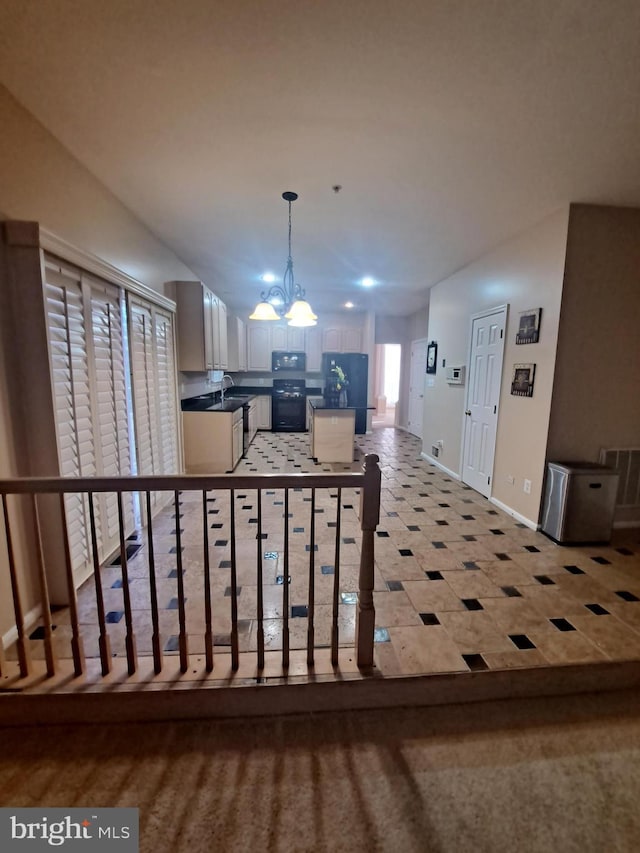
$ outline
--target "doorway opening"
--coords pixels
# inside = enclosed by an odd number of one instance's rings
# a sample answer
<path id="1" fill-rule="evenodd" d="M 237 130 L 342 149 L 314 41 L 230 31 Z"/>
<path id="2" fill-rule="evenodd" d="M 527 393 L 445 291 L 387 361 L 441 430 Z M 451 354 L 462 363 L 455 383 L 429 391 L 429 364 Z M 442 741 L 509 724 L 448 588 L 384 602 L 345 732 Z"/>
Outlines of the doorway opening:
<path id="1" fill-rule="evenodd" d="M 374 402 L 376 407 L 372 421 L 372 427 L 393 427 L 396 423 L 396 414 L 400 393 L 400 381 L 402 348 L 400 344 L 376 344 L 376 360 Z"/>

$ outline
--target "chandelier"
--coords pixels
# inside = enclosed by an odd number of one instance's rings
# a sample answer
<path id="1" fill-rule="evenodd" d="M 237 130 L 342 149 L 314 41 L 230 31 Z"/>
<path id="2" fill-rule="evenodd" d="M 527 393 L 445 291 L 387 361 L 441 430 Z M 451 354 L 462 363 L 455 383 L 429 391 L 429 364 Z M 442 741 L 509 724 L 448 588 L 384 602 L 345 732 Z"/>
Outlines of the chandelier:
<path id="1" fill-rule="evenodd" d="M 282 194 L 282 198 L 288 203 L 288 257 L 282 285 L 276 284 L 261 293 L 260 300 L 249 319 L 256 320 L 278 320 L 283 317 L 288 320 L 288 325 L 302 327 L 317 325 L 317 318 L 305 298 L 305 291 L 294 281 L 293 263 L 291 251 L 291 205 L 298 197 L 298 193 L 287 191 Z"/>

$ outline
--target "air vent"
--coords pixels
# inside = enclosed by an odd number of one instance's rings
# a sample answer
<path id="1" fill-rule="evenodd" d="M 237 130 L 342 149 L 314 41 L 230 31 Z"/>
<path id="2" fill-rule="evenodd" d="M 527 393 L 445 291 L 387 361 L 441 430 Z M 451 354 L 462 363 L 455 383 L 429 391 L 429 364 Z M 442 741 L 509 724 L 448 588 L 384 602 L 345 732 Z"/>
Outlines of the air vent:
<path id="1" fill-rule="evenodd" d="M 432 457 L 436 457 L 435 458 L 439 457 L 440 449 L 437 445 L 432 445 L 431 452 Z"/>

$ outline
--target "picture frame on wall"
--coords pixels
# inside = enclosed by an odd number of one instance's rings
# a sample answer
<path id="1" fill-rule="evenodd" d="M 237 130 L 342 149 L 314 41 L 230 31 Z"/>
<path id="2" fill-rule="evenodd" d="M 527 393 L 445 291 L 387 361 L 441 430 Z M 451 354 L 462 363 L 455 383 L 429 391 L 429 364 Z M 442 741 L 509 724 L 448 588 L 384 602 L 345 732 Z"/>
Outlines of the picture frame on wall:
<path id="1" fill-rule="evenodd" d="M 516 345 L 536 343 L 539 341 L 540 325 L 542 308 L 530 309 L 520 313 L 518 328 L 516 335 Z"/>
<path id="2" fill-rule="evenodd" d="M 427 351 L 426 374 L 435 374 L 437 367 L 437 342 L 433 341 L 428 343 L 427 347 Z"/>
<path id="3" fill-rule="evenodd" d="M 511 388 L 511 395 L 526 397 L 532 397 L 534 385 L 536 364 L 514 364 L 513 369 L 513 374 Z"/>

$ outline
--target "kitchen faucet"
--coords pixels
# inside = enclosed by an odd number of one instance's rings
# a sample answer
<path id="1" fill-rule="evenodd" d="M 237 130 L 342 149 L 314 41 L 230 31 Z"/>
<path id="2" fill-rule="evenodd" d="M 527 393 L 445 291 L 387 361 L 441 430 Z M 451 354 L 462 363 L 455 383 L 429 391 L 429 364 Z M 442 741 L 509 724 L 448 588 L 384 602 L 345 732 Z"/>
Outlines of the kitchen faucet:
<path id="1" fill-rule="evenodd" d="M 221 381 L 220 396 L 221 405 L 223 406 L 224 404 L 225 379 L 228 379 L 230 382 L 230 386 L 234 386 L 234 381 L 232 377 L 228 374 L 224 374 Z"/>

